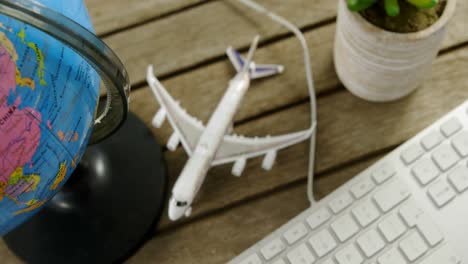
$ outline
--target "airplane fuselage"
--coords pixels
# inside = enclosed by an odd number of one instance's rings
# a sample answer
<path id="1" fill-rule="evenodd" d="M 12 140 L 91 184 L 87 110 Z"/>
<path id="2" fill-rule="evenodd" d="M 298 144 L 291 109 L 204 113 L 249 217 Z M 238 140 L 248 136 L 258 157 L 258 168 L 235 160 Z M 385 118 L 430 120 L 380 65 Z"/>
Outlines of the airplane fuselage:
<path id="1" fill-rule="evenodd" d="M 190 213 L 192 203 L 201 186 L 205 179 L 207 173 L 211 166 L 217 151 L 224 137 L 229 131 L 236 113 L 241 104 L 242 100 L 249 88 L 250 84 L 249 72 L 239 72 L 230 82 L 228 88 L 209 121 L 197 144 L 193 153 L 181 173 L 172 191 L 172 197 L 169 206 L 169 217 L 173 220 L 177 220 L 185 214 Z"/>

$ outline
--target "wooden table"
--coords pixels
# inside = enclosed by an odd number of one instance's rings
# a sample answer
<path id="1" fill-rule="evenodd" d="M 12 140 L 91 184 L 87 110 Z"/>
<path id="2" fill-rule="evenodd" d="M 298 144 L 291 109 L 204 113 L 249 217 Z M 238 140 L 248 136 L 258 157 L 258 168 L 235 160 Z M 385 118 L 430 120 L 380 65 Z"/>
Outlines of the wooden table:
<path id="1" fill-rule="evenodd" d="M 170 92 L 190 113 L 206 122 L 235 72 L 223 53 L 229 44 L 245 52 L 257 31 L 262 37 L 260 48 L 255 57 L 257 62 L 280 63 L 286 66 L 285 74 L 279 77 L 256 81 L 244 101 L 242 108 L 236 117 L 235 132 L 249 136 L 274 135 L 306 128 L 309 124 L 309 104 L 302 64 L 300 48 L 295 38 L 280 27 L 248 10 L 233 0 L 221 1 L 178 0 L 86 0 L 98 33 L 119 55 L 128 69 L 134 89 L 131 109 L 149 125 L 158 107 L 144 80 L 147 64 L 154 64 L 156 72 Z M 262 0 L 261 3 L 291 20 L 305 32 L 310 49 L 318 95 L 318 109 L 319 125 L 315 191 L 321 198 L 468 98 L 468 1 L 459 0 L 457 13 L 453 20 L 441 53 L 435 62 L 432 75 L 423 86 L 407 98 L 393 103 L 377 104 L 366 102 L 351 95 L 340 83 L 334 71 L 332 56 L 337 1 L 321 0 L 272 0 Z M 237 178 L 230 175 L 231 165 L 212 168 L 194 206 L 193 216 L 177 223 L 169 222 L 166 212 L 153 236 L 127 263 L 223 263 L 234 257 L 308 207 L 306 195 L 306 182 L 309 142 L 281 151 L 274 169 L 268 173 L 261 169 L 261 158 L 249 160 L 244 176 Z M 165 152 L 172 186 L 188 157 L 180 147 L 176 152 Z M 152 129 L 155 139 L 164 144 L 173 131 L 166 123 L 161 130 Z M 21 263 L 0 243 L 0 259 L 3 264 Z"/>

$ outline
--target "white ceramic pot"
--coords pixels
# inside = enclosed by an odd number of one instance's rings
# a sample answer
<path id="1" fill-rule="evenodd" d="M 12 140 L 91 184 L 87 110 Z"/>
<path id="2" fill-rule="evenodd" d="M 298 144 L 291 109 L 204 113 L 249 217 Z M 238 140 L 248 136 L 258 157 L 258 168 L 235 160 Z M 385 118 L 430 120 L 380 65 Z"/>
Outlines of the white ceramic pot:
<path id="1" fill-rule="evenodd" d="M 405 96 L 413 91 L 429 76 L 432 63 L 438 52 L 446 32 L 448 22 L 455 12 L 456 0 L 448 0 L 441 18 L 429 28 L 415 33 L 396 33 L 384 30 L 370 23 L 358 13 L 353 12 L 348 9 L 345 0 L 339 0 L 337 28 L 335 41 L 334 54 L 335 68 L 340 79 L 348 90 L 359 97 L 371 101 L 382 102 L 395 100 Z"/>

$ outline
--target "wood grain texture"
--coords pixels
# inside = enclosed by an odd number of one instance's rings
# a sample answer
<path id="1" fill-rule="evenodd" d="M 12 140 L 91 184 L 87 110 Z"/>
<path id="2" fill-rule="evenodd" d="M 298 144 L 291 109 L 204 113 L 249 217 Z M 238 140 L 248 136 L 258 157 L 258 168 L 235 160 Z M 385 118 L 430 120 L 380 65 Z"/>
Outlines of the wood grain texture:
<path id="1" fill-rule="evenodd" d="M 144 81 L 147 64 L 154 64 L 157 75 L 164 75 L 192 67 L 222 56 L 229 45 L 236 47 L 247 47 L 255 34 L 260 34 L 264 40 L 286 33 L 285 29 L 242 6 L 234 0 L 211 2 L 185 12 L 107 37 L 105 41 L 116 51 L 128 69 L 132 83 L 140 83 Z M 297 0 L 290 0 L 286 6 L 281 0 L 265 0 L 261 3 L 284 16 L 300 27 L 307 27 L 334 19 L 336 12 L 336 1 L 320 0 L 309 1 Z M 446 41 L 452 44 L 466 41 L 468 33 L 465 29 L 468 23 L 464 16 L 468 11 L 468 1 L 460 1 L 453 23 L 457 25 L 450 28 L 449 36 Z"/>
<path id="2" fill-rule="evenodd" d="M 224 263 L 231 259 L 306 209 L 309 205 L 306 195 L 306 186 L 305 181 L 270 195 L 256 199 L 230 210 L 207 217 L 193 223 L 162 234 L 145 245 L 140 252 L 129 260 L 128 264 L 179 263 Z M 373 163 L 377 159 L 373 158 L 348 167 L 336 172 L 327 174 L 317 179 L 316 184 L 321 196 L 327 194 Z"/>
<path id="3" fill-rule="evenodd" d="M 306 86 L 302 58 L 299 45 L 295 38 L 289 38 L 260 48 L 255 55 L 255 60 L 259 63 L 280 63 L 286 66 L 285 74 L 272 78 L 255 81 L 244 100 L 241 108 L 235 117 L 236 122 L 249 119 L 269 112 L 307 99 L 308 93 Z M 236 73 L 227 59 L 226 60 L 208 65 L 202 68 L 165 80 L 163 84 L 175 99 L 180 100 L 182 106 L 186 108 L 188 112 L 205 122 L 208 120 L 220 99 L 223 95 L 229 80 Z M 334 89 L 340 84 L 334 69 L 333 60 L 333 44 L 335 32 L 335 24 L 330 24 L 308 32 L 305 35 L 311 50 L 311 58 L 317 92 L 321 94 Z M 468 32 L 462 28 L 468 28 L 468 20 L 464 17 L 462 12 L 468 13 L 468 1 L 460 1 L 459 8 L 453 20 L 448 34 L 443 44 L 445 50 L 468 41 Z M 133 92 L 131 108 L 149 125 L 153 115 L 157 110 L 158 106 L 150 90 L 145 88 Z M 162 130 L 152 130 L 159 141 L 165 142 L 173 131 L 167 123 Z"/>
<path id="4" fill-rule="evenodd" d="M 185 8 L 194 4 L 203 2 L 203 0 L 85 0 L 88 9 L 93 22 L 96 28 L 96 32 L 100 35 L 107 34 L 116 30 L 144 22 L 151 18 L 158 17 Z"/>
<path id="5" fill-rule="evenodd" d="M 263 40 L 288 32 L 275 23 L 251 11 L 233 0 L 211 2 L 189 10 L 185 12 L 107 37 L 104 39 L 119 55 L 128 69 L 132 83 L 143 82 L 145 75 L 145 70 L 148 64 L 154 64 L 157 74 L 166 74 L 190 67 L 223 55 L 226 48 L 230 45 L 237 47 L 244 47 L 248 46 L 256 34 L 260 34 Z M 293 22 L 301 27 L 318 23 L 334 17 L 336 12 L 336 5 L 335 1 L 321 0 L 310 1 L 296 0 L 290 0 L 287 5 L 281 0 L 265 0 L 261 3 L 284 16 L 290 18 Z"/>
<path id="6" fill-rule="evenodd" d="M 410 138 L 468 98 L 467 80 L 468 68 L 468 49 L 465 48 L 439 58 L 436 62 L 432 76 L 425 85 L 407 98 L 394 103 L 374 104 L 358 99 L 343 89 L 337 92 L 319 99 L 318 104 L 319 125 L 316 172 L 321 173 L 397 145 Z M 261 158 L 249 160 L 243 177 L 237 178 L 230 175 L 231 166 L 221 166 L 213 168 L 203 186 L 195 203 L 192 217 L 198 217 L 230 205 L 240 203 L 245 200 L 274 190 L 290 183 L 306 178 L 308 159 L 308 143 L 303 143 L 280 152 L 274 169 L 270 172 L 266 172 L 261 169 Z M 237 127 L 237 131 L 244 134 L 278 134 L 304 128 L 309 123 L 309 105 L 305 103 Z M 186 159 L 181 149 L 176 152 L 166 154 L 171 182 L 175 181 Z M 162 220 L 161 229 L 179 224 L 170 222 L 165 215 Z"/>

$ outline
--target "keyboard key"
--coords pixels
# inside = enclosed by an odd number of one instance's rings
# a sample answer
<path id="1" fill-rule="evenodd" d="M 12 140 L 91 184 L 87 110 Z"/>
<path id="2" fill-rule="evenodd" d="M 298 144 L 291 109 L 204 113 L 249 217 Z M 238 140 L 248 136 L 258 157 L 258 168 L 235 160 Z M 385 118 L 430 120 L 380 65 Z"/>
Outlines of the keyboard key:
<path id="1" fill-rule="evenodd" d="M 335 264 L 335 262 L 331 259 L 329 259 L 325 261 L 320 264 Z"/>
<path id="2" fill-rule="evenodd" d="M 386 252 L 378 258 L 378 263 L 381 264 L 407 264 L 407 262 L 403 256 L 398 249 L 394 248 Z"/>
<path id="3" fill-rule="evenodd" d="M 377 203 L 383 212 L 387 212 L 392 209 L 403 201 L 410 196 L 410 192 L 406 186 L 406 184 L 400 180 L 396 180 L 386 185 L 383 189 L 379 191 L 374 195 L 374 199 Z"/>
<path id="4" fill-rule="evenodd" d="M 462 157 L 467 157 L 468 155 L 468 131 L 464 131 L 455 136 L 452 142 L 453 146 Z"/>
<path id="5" fill-rule="evenodd" d="M 456 168 L 449 174 L 448 178 L 450 182 L 455 188 L 458 192 L 462 193 L 468 189 L 468 167 L 462 166 L 460 166 Z"/>
<path id="6" fill-rule="evenodd" d="M 359 231 L 359 227 L 355 221 L 354 221 L 350 215 L 346 214 L 341 217 L 337 220 L 331 224 L 331 226 L 334 232 L 338 238 L 341 242 L 344 242 L 353 236 Z"/>
<path id="7" fill-rule="evenodd" d="M 418 159 L 425 153 L 423 148 L 418 144 L 414 144 L 410 146 L 402 152 L 401 157 L 405 164 L 408 165 L 412 164 L 414 162 Z"/>
<path id="8" fill-rule="evenodd" d="M 349 206 L 353 202 L 353 198 L 351 196 L 348 192 L 343 192 L 336 198 L 330 202 L 330 207 L 335 214 L 337 214 Z"/>
<path id="9" fill-rule="evenodd" d="M 315 235 L 310 238 L 309 242 L 317 255 L 320 258 L 324 256 L 329 253 L 337 247 L 337 244 L 335 240 L 326 228 Z"/>
<path id="10" fill-rule="evenodd" d="M 379 223 L 378 227 L 380 231 L 384 236 L 386 240 L 390 243 L 394 241 L 405 233 L 407 229 L 401 218 L 394 214 L 390 216 L 389 216 L 381 222 Z"/>
<path id="11" fill-rule="evenodd" d="M 286 247 L 283 242 L 279 239 L 278 238 L 269 242 L 266 246 L 261 249 L 261 252 L 265 259 L 268 260 L 272 259 L 274 257 L 286 249 Z"/>
<path id="12" fill-rule="evenodd" d="M 417 259 L 427 252 L 429 248 L 424 240 L 419 234 L 418 232 L 414 232 L 400 242 L 400 248 L 402 251 L 411 262 L 415 261 Z"/>
<path id="13" fill-rule="evenodd" d="M 443 245 L 442 247 L 438 249 L 428 257 L 423 260 L 420 264 L 462 264 L 462 262 L 458 255 L 451 249 L 450 249 L 448 245 Z"/>
<path id="14" fill-rule="evenodd" d="M 380 251 L 385 247 L 385 243 L 384 241 L 378 233 L 374 230 L 371 230 L 366 233 L 357 239 L 357 242 L 359 246 L 366 256 L 367 257 L 369 258 L 373 256 Z"/>
<path id="15" fill-rule="evenodd" d="M 360 264 L 364 262 L 363 258 L 359 252 L 353 244 L 351 244 L 339 251 L 335 256 L 339 264 Z"/>
<path id="16" fill-rule="evenodd" d="M 250 256 L 242 261 L 240 264 L 260 264 L 264 263 L 262 261 L 257 254 L 254 254 Z"/>
<path id="17" fill-rule="evenodd" d="M 358 221 L 359 223 L 362 227 L 366 227 L 380 217 L 380 213 L 379 211 L 373 203 L 372 201 L 367 200 L 356 206 L 352 211 L 353 214 Z"/>
<path id="18" fill-rule="evenodd" d="M 433 247 L 438 244 L 443 240 L 443 236 L 439 229 L 429 217 L 423 217 L 418 221 L 417 226 L 422 235 L 429 244 L 432 248 Z"/>
<path id="19" fill-rule="evenodd" d="M 373 171 L 372 175 L 374 180 L 377 182 L 375 183 L 381 184 L 396 174 L 396 170 L 391 164 L 387 163 L 385 163 Z"/>
<path id="20" fill-rule="evenodd" d="M 357 200 L 361 198 L 368 193 L 374 189 L 375 185 L 373 181 L 370 178 L 366 177 L 366 178 L 355 184 L 350 188 L 351 192 Z"/>
<path id="21" fill-rule="evenodd" d="M 454 190 L 447 182 L 443 180 L 439 180 L 433 184 L 429 187 L 428 192 L 429 195 L 437 206 L 440 208 L 444 206 L 454 198 L 455 198 L 456 194 Z"/>
<path id="22" fill-rule="evenodd" d="M 451 145 L 445 144 L 440 147 L 434 151 L 433 156 L 433 158 L 436 163 L 442 171 L 446 171 L 456 164 L 460 159 L 459 155 L 456 152 Z"/>
<path id="23" fill-rule="evenodd" d="M 458 119 L 456 118 L 452 118 L 444 123 L 441 127 L 441 130 L 443 134 L 447 137 L 449 137 L 456 133 L 460 130 L 462 129 L 462 125 Z"/>
<path id="24" fill-rule="evenodd" d="M 400 214 L 405 221 L 408 226 L 410 227 L 414 227 L 419 222 L 421 218 L 425 217 L 425 212 L 412 200 L 409 201 L 400 208 Z"/>
<path id="25" fill-rule="evenodd" d="M 307 235 L 308 231 L 306 226 L 302 223 L 298 223 L 300 224 L 297 224 L 284 233 L 284 237 L 290 246 L 291 245 L 293 244 L 302 238 Z"/>
<path id="26" fill-rule="evenodd" d="M 420 184 L 424 186 L 426 185 L 437 177 L 439 176 L 439 170 L 437 166 L 433 163 L 431 159 L 427 158 L 423 158 L 413 167 L 412 172 L 415 177 L 416 177 Z"/>
<path id="27" fill-rule="evenodd" d="M 331 218 L 331 215 L 327 208 L 322 208 L 318 210 L 310 215 L 307 219 L 307 221 L 312 230 L 313 230 L 319 227 L 326 222 Z"/>
<path id="28" fill-rule="evenodd" d="M 433 131 L 431 132 L 422 138 L 421 143 L 425 149 L 429 151 L 441 143 L 444 139 L 442 134 L 438 131 Z"/>
<path id="29" fill-rule="evenodd" d="M 286 264 L 286 263 L 283 259 L 279 259 L 274 262 L 271 264 Z"/>
<path id="30" fill-rule="evenodd" d="M 302 244 L 288 253 L 287 256 L 288 259 L 291 264 L 312 264 L 315 262 L 315 258 L 305 244 Z"/>

